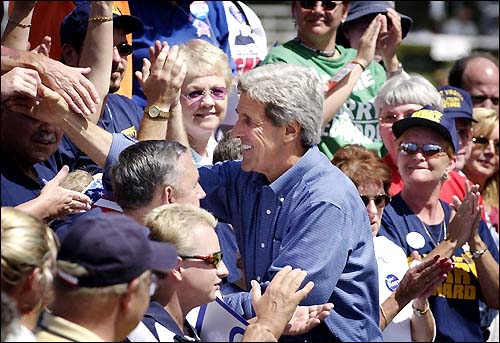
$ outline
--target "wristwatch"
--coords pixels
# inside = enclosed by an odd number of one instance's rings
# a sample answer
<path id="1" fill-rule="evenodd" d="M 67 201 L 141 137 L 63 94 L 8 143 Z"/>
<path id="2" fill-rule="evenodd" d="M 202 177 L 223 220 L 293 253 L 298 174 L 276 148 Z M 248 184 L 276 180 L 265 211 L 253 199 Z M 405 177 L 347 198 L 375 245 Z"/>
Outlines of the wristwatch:
<path id="1" fill-rule="evenodd" d="M 160 109 L 160 107 L 156 105 L 152 105 L 145 108 L 145 113 L 152 119 L 154 119 L 165 120 L 169 118 L 169 110 L 165 111 Z"/>
<path id="2" fill-rule="evenodd" d="M 482 256 L 487 250 L 487 248 L 484 249 L 476 251 L 472 254 L 472 258 L 476 259 Z"/>

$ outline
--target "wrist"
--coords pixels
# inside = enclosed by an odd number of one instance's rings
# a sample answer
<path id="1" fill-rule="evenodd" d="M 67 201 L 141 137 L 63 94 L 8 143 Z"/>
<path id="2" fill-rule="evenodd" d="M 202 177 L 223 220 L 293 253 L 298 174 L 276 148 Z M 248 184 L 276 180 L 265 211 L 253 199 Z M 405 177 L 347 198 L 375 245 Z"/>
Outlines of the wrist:
<path id="1" fill-rule="evenodd" d="M 425 303 L 425 307 L 422 309 L 416 306 L 415 307 L 415 303 L 412 303 L 412 306 L 414 314 L 418 316 L 423 316 L 430 312 L 430 306 L 427 300 Z"/>

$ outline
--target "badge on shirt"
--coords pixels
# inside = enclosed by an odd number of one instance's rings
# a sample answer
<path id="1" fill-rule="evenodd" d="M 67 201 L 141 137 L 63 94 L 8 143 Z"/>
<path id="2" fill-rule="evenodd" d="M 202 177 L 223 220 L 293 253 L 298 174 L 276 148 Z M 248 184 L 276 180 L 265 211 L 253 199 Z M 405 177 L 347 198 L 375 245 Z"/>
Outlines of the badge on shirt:
<path id="1" fill-rule="evenodd" d="M 416 232 L 411 232 L 406 235 L 406 241 L 409 246 L 416 250 L 423 248 L 425 245 L 425 239 L 420 233 Z"/>
<path id="2" fill-rule="evenodd" d="M 396 276 L 392 274 L 388 274 L 385 279 L 385 283 L 388 289 L 392 292 L 398 288 L 400 280 Z"/>
<path id="3" fill-rule="evenodd" d="M 193 1 L 190 6 L 190 11 L 192 15 L 196 18 L 200 20 L 204 20 L 208 17 L 209 9 L 208 4 L 204 1 Z"/>

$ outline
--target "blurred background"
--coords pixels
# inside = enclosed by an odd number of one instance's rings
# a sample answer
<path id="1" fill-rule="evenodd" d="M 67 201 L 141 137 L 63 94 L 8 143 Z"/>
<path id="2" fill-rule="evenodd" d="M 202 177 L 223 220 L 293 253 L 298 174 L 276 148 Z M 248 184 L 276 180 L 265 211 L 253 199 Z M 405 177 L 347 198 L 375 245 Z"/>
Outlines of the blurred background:
<path id="1" fill-rule="evenodd" d="M 499 1 L 395 1 L 395 8 L 399 12 L 413 18 L 413 26 L 410 32 L 404 40 L 398 52 L 398 57 L 403 64 L 407 72 L 416 72 L 424 75 L 437 86 L 446 84 L 448 69 L 455 60 L 469 54 L 473 51 L 487 51 L 493 54 L 498 60 L 499 54 Z M 254 10 L 261 20 L 267 35 L 269 50 L 274 45 L 283 43 L 295 37 L 295 29 L 291 19 L 291 1 L 243 1 Z"/>

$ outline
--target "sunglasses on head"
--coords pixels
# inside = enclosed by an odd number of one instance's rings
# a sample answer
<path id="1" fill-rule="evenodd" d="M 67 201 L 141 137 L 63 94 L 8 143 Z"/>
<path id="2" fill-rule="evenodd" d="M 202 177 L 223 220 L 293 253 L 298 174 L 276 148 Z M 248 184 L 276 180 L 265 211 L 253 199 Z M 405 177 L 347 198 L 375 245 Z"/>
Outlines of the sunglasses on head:
<path id="1" fill-rule="evenodd" d="M 365 206 L 368 206 L 369 203 L 372 199 L 374 202 L 376 207 L 378 208 L 382 208 L 386 206 L 390 201 L 391 199 L 389 195 L 385 194 L 379 194 L 374 197 L 370 197 L 363 195 L 360 196 Z"/>
<path id="2" fill-rule="evenodd" d="M 184 97 L 189 100 L 193 102 L 195 102 L 199 101 L 205 97 L 205 95 L 209 94 L 214 100 L 224 100 L 227 94 L 227 89 L 224 87 L 215 87 L 208 90 L 199 90 L 193 91 L 185 95 L 183 94 Z"/>
<path id="3" fill-rule="evenodd" d="M 122 43 L 115 46 L 121 56 L 127 56 L 133 53 L 133 46 L 126 43 Z"/>
<path id="4" fill-rule="evenodd" d="M 479 136 L 477 137 L 473 137 L 473 140 L 472 140 L 474 144 L 480 147 L 484 150 L 485 149 L 489 146 L 490 142 L 493 143 L 493 144 L 496 154 L 499 154 L 499 148 L 500 150 L 499 144 L 499 140 L 491 140 L 483 136 Z"/>
<path id="5" fill-rule="evenodd" d="M 338 5 L 336 2 L 332 1 L 320 1 L 323 8 L 323 9 L 328 10 L 333 10 Z M 316 5 L 317 1 L 300 1 L 300 6 L 305 9 L 313 9 Z"/>
<path id="6" fill-rule="evenodd" d="M 435 144 L 425 144 L 421 146 L 414 143 L 410 143 L 406 142 L 407 143 L 400 143 L 399 150 L 402 155 L 414 155 L 420 151 L 422 155 L 429 158 L 439 154 L 445 152 L 443 148 L 439 145 Z"/>
<path id="7" fill-rule="evenodd" d="M 179 256 L 183 259 L 194 259 L 201 260 L 205 261 L 207 264 L 210 264 L 217 268 L 222 260 L 223 255 L 221 251 L 206 255 L 201 255 L 183 256 Z"/>

